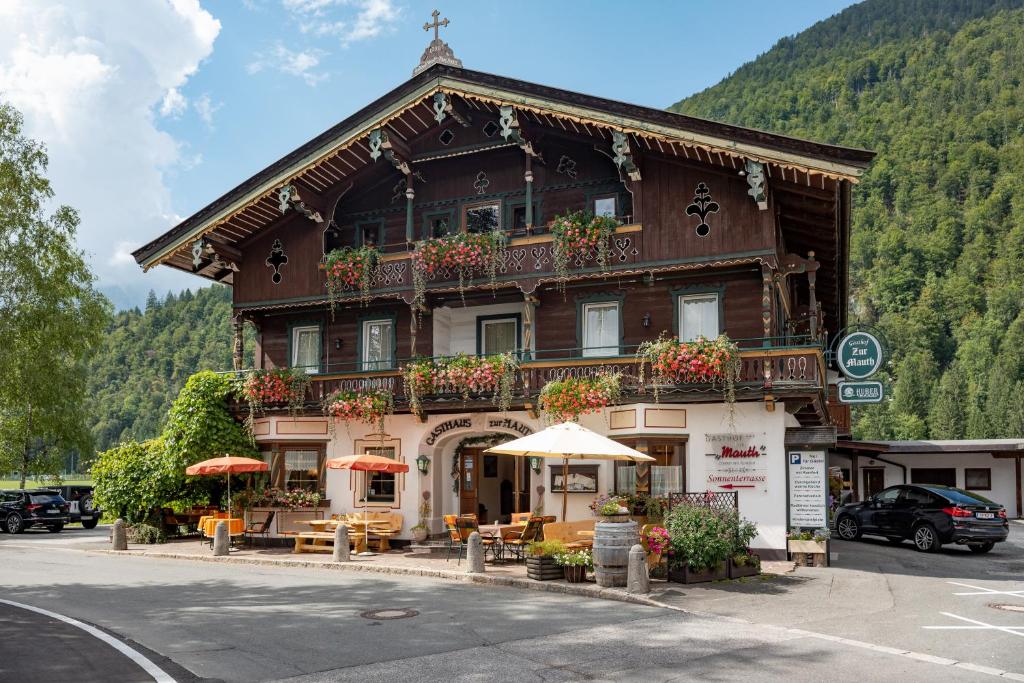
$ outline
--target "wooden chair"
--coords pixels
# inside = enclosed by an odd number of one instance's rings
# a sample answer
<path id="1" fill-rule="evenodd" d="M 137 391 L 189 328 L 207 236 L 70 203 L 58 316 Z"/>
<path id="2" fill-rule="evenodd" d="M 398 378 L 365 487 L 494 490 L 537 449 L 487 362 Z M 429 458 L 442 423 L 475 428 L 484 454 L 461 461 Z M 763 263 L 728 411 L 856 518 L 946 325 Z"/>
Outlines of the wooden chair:
<path id="1" fill-rule="evenodd" d="M 525 558 L 525 548 L 531 543 L 537 540 L 541 540 L 545 517 L 530 517 L 522 531 L 509 530 L 503 538 L 503 543 L 504 549 L 508 550 L 514 554 L 517 561 Z"/>
<path id="2" fill-rule="evenodd" d="M 264 520 L 260 522 L 251 521 L 244 530 L 243 535 L 249 545 L 254 546 L 256 536 L 260 536 L 263 538 L 265 547 L 269 545 L 269 536 L 270 528 L 276 513 L 275 511 L 269 511 Z"/>
<path id="3" fill-rule="evenodd" d="M 457 564 L 459 564 L 468 544 L 468 537 L 474 530 L 481 534 L 485 558 L 488 550 L 496 560 L 499 547 L 498 540 L 488 533 L 480 533 L 475 515 L 458 516 L 454 515 L 444 515 L 443 520 L 449 539 L 448 553 L 445 560 L 449 561 L 452 551 L 457 548 Z"/>

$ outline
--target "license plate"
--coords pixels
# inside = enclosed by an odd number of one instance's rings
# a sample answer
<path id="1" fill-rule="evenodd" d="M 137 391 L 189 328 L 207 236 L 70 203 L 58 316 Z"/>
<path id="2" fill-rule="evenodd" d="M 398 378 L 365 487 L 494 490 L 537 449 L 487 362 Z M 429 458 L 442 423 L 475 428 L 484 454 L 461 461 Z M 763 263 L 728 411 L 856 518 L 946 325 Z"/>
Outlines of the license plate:
<path id="1" fill-rule="evenodd" d="M 990 512 L 978 512 L 975 516 L 979 519 L 993 519 L 995 515 Z"/>
<path id="2" fill-rule="evenodd" d="M 51 509 L 46 511 L 48 515 L 49 514 L 59 514 L 60 511 L 59 510 L 55 510 Z"/>

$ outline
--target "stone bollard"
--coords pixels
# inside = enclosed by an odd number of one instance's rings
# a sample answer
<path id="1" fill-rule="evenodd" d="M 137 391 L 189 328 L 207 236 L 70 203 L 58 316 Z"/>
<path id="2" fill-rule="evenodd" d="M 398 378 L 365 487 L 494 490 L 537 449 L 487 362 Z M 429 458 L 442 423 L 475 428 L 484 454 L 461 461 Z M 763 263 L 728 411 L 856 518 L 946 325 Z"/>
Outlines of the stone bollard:
<path id="1" fill-rule="evenodd" d="M 229 554 L 230 537 L 227 522 L 222 520 L 217 523 L 215 533 L 213 547 L 213 552 L 214 556 L 225 556 Z"/>
<path id="2" fill-rule="evenodd" d="M 468 566 L 467 573 L 485 573 L 484 550 L 481 537 L 479 533 L 475 531 L 469 535 L 467 552 Z"/>
<path id="3" fill-rule="evenodd" d="M 127 550 L 127 540 L 125 522 L 123 519 L 119 518 L 115 520 L 112 531 L 112 549 L 116 551 L 122 551 Z"/>
<path id="4" fill-rule="evenodd" d="M 628 560 L 627 593 L 646 594 L 650 592 L 650 582 L 645 549 L 639 544 L 634 544 L 628 553 Z"/>
<path id="5" fill-rule="evenodd" d="M 346 562 L 350 561 L 349 539 L 347 525 L 343 524 L 338 524 L 335 530 L 333 553 L 333 562 Z"/>

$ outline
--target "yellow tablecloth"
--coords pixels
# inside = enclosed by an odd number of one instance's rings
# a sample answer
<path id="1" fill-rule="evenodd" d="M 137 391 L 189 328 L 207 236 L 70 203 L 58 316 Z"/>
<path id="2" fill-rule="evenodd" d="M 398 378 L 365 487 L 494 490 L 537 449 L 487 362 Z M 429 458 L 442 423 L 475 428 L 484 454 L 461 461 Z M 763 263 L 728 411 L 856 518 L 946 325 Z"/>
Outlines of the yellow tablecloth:
<path id="1" fill-rule="evenodd" d="M 200 527 L 206 537 L 214 537 L 217 524 L 222 521 L 228 521 L 229 535 L 239 535 L 243 533 L 245 529 L 245 524 L 243 519 L 237 518 L 225 519 L 207 518 L 202 521 Z"/>

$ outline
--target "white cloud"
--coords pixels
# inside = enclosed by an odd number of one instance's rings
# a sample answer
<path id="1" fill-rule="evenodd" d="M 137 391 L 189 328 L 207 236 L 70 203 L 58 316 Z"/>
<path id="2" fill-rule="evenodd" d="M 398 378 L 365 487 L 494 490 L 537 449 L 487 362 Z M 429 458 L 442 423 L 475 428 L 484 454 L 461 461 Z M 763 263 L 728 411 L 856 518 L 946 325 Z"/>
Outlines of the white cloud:
<path id="1" fill-rule="evenodd" d="M 213 116 L 218 110 L 222 108 L 223 103 L 213 103 L 208 93 L 204 93 L 193 102 L 193 107 L 200 118 L 211 130 L 213 126 Z"/>
<path id="2" fill-rule="evenodd" d="M 170 227 L 172 211 L 165 175 L 184 162 L 181 144 L 156 126 L 157 115 L 174 116 L 188 105 L 180 91 L 211 51 L 221 25 L 194 0 L 79 2 L 75 0 L 3 0 L 0 4 L 0 96 L 25 114 L 25 134 L 46 143 L 50 160 L 49 173 L 58 201 L 78 208 L 82 220 L 78 243 L 91 257 L 102 288 L 144 292 L 151 287 L 160 290 L 172 286 L 195 285 L 194 279 L 159 268 L 145 276 L 128 256 L 129 245 L 147 242 Z M 217 106 L 210 103 L 210 115 Z"/>
<path id="3" fill-rule="evenodd" d="M 315 71 L 318 66 L 322 57 L 326 55 L 324 51 L 314 48 L 298 51 L 292 51 L 280 43 L 276 43 L 268 52 L 257 57 L 247 65 L 247 71 L 251 74 L 255 74 L 267 69 L 272 69 L 288 75 L 302 78 L 308 86 L 315 86 L 329 77 L 328 73 Z"/>
<path id="4" fill-rule="evenodd" d="M 123 265 L 135 266 L 135 261 L 132 252 L 140 247 L 141 243 L 133 241 L 118 241 L 107 263 L 112 266 L 125 266 Z"/>
<path id="5" fill-rule="evenodd" d="M 390 30 L 401 15 L 400 9 L 395 5 L 394 0 L 282 0 L 282 5 L 291 15 L 303 33 L 319 36 L 330 36 L 338 38 L 342 45 L 346 46 L 351 43 L 376 37 L 386 30 Z"/>
<path id="6" fill-rule="evenodd" d="M 160 115 L 166 117 L 170 116 L 176 118 L 183 114 L 187 108 L 188 104 L 187 98 L 183 96 L 177 88 L 169 88 L 165 94 L 160 106 Z"/>

